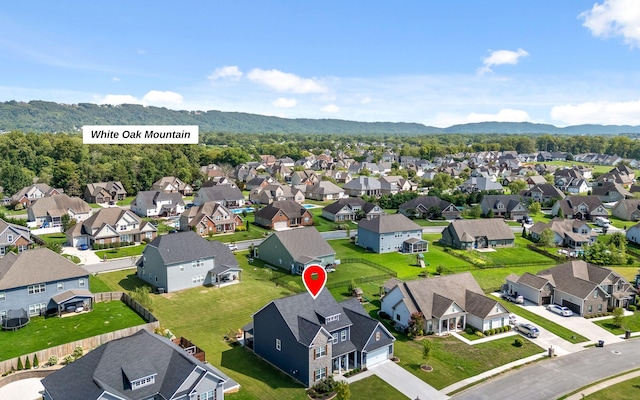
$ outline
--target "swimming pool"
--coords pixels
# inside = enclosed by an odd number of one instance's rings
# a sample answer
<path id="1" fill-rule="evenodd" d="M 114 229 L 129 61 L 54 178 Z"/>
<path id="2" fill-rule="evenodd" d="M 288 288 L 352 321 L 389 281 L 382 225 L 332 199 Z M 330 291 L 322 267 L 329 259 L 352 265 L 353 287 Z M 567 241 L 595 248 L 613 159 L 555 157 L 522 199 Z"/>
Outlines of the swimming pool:
<path id="1" fill-rule="evenodd" d="M 242 211 L 246 211 L 247 213 L 251 213 L 255 211 L 256 210 L 252 207 L 243 207 L 245 208 L 240 208 L 232 209 L 231 211 L 235 214 L 240 214 L 244 212 Z"/>
<path id="2" fill-rule="evenodd" d="M 302 206 L 306 209 L 311 209 L 318 208 L 319 206 L 311 204 L 303 204 Z"/>

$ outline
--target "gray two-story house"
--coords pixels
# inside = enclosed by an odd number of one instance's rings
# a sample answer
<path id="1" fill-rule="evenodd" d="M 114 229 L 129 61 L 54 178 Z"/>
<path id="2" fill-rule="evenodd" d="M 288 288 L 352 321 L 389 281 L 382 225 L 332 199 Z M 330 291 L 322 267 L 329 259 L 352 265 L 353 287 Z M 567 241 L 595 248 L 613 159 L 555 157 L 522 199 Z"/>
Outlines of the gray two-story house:
<path id="1" fill-rule="evenodd" d="M 12 224 L 0 219 L 0 258 L 8 252 L 10 248 L 15 248 L 19 254 L 34 244 L 31 238 L 29 228 L 20 225 Z"/>
<path id="2" fill-rule="evenodd" d="M 377 218 L 369 220 L 361 220 L 358 224 L 358 235 L 357 244 L 362 247 L 377 253 L 399 252 L 408 253 L 424 252 L 428 251 L 428 242 L 422 239 L 422 228 L 414 222 L 402 214 L 392 214 L 390 215 L 382 215 Z"/>
<path id="3" fill-rule="evenodd" d="M 146 246 L 137 266 L 137 276 L 162 291 L 171 292 L 184 289 L 206 285 L 219 285 L 240 282 L 241 270 L 237 261 L 228 247 L 217 241 L 208 241 L 192 231 L 185 231 L 159 236 Z"/>
<path id="4" fill-rule="evenodd" d="M 358 300 L 352 299 L 338 303 L 326 288 L 318 296 L 315 300 L 306 292 L 298 295 L 273 300 L 253 315 L 253 322 L 244 327 L 244 343 L 258 355 L 306 386 L 311 386 L 334 373 L 341 373 L 357 368 L 371 367 L 392 357 L 394 337 L 382 324 L 368 315 Z"/>
<path id="5" fill-rule="evenodd" d="M 46 248 L 36 248 L 38 249 L 27 250 L 17 254 L 10 252 L 0 259 L 0 319 L 5 319 L 10 310 L 24 310 L 30 316 L 37 316 L 43 314 L 49 310 L 57 310 L 63 303 L 68 304 L 82 303 L 86 301 L 90 304 L 92 296 L 89 292 L 88 272 L 65 258 Z"/>

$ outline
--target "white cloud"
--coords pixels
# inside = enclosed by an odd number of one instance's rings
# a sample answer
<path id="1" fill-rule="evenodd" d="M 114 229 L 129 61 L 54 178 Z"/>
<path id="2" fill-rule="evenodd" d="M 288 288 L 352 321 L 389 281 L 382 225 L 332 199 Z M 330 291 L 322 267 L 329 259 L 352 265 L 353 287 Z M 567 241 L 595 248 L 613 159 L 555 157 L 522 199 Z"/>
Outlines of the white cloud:
<path id="1" fill-rule="evenodd" d="M 328 91 L 327 87 L 326 87 L 312 79 L 302 78 L 294 74 L 288 73 L 273 69 L 269 70 L 264 70 L 256 68 L 251 71 L 247 74 L 247 78 L 252 81 L 265 85 L 279 92 L 306 93 L 324 93 Z"/>
<path id="2" fill-rule="evenodd" d="M 146 105 L 163 106 L 167 106 L 171 107 L 183 103 L 183 96 L 178 93 L 169 91 L 164 91 L 150 90 L 143 98 L 143 103 Z"/>
<path id="3" fill-rule="evenodd" d="M 227 79 L 237 81 L 243 76 L 243 72 L 236 66 L 223 66 L 225 67 L 216 68 L 208 77 L 210 80 Z"/>
<path id="4" fill-rule="evenodd" d="M 614 102 L 603 102 L 588 102 L 577 104 L 570 104 L 553 107 L 551 111 L 551 117 L 555 120 L 561 121 L 569 125 L 586 124 L 640 125 L 640 101 Z"/>
<path id="5" fill-rule="evenodd" d="M 478 73 L 481 74 L 492 72 L 491 66 L 503 65 L 506 64 L 513 65 L 517 64 L 521 58 L 529 55 L 529 53 L 521 48 L 515 51 L 507 50 L 501 50 L 491 51 L 490 55 L 484 58 L 483 62 L 483 66 L 478 69 Z"/>
<path id="6" fill-rule="evenodd" d="M 118 77 L 114 77 L 116 76 L 112 77 L 112 81 L 115 82 L 119 82 L 121 79 Z"/>
<path id="7" fill-rule="evenodd" d="M 584 20 L 583 26 L 587 27 L 595 37 L 601 37 L 620 36 L 624 37 L 625 41 L 633 47 L 640 46 L 640 3 L 636 0 L 606 0 L 601 4 L 594 4 L 591 10 L 585 11 L 578 16 Z"/>
<path id="8" fill-rule="evenodd" d="M 321 108 L 321 112 L 322 111 L 326 113 L 337 113 L 341 110 L 340 109 L 337 105 L 333 104 L 329 104 Z"/>
<path id="9" fill-rule="evenodd" d="M 161 106 L 171 108 L 179 105 L 183 103 L 183 96 L 175 92 L 151 90 L 140 99 L 131 95 L 127 95 L 109 94 L 98 100 L 98 104 L 110 104 L 114 105 L 125 104 L 139 104 L 147 106 Z"/>
<path id="10" fill-rule="evenodd" d="M 293 98 L 278 98 L 278 99 L 272 102 L 272 103 L 275 107 L 282 108 L 292 108 L 296 106 L 297 104 L 297 100 Z"/>
<path id="11" fill-rule="evenodd" d="M 476 113 L 472 113 L 467 116 L 467 122 L 483 122 L 487 121 L 496 122 L 521 122 L 530 121 L 531 119 L 529 115 L 526 111 L 521 110 L 509 109 L 501 109 L 498 113 L 494 114 Z"/>

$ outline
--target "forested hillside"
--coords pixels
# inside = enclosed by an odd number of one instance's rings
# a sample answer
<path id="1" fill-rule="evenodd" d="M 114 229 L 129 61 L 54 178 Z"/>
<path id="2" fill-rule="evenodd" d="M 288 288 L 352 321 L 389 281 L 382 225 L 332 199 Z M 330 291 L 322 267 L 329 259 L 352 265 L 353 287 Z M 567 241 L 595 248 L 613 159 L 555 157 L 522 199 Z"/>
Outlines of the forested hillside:
<path id="1" fill-rule="evenodd" d="M 180 111 L 131 104 L 117 106 L 83 103 L 71 105 L 40 101 L 21 102 L 9 101 L 0 104 L 0 131 L 19 130 L 25 132 L 78 132 L 83 125 L 122 124 L 138 124 L 161 125 L 167 124 L 186 125 L 198 125 L 201 132 L 260 133 L 338 134 L 345 135 L 363 134 L 368 135 L 416 135 L 448 133 L 542 134 L 598 135 L 611 134 L 640 134 L 640 126 L 618 126 L 584 125 L 559 128 L 552 125 L 528 123 L 493 122 L 473 123 L 443 128 L 431 127 L 416 123 L 360 122 L 332 119 L 289 119 L 236 112 L 206 111 Z"/>

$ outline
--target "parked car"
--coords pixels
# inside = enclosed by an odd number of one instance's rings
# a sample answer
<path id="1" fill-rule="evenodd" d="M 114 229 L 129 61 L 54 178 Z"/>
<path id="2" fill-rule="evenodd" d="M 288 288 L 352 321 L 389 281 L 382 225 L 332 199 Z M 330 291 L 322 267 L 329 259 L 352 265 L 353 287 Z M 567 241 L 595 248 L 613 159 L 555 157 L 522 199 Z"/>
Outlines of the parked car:
<path id="1" fill-rule="evenodd" d="M 529 216 L 525 215 L 516 220 L 519 222 L 527 224 L 533 224 L 533 219 Z"/>
<path id="2" fill-rule="evenodd" d="M 232 251 L 234 251 L 238 250 L 238 248 L 237 244 L 233 243 L 229 243 L 231 244 L 228 244 L 228 248 Z"/>
<path id="3" fill-rule="evenodd" d="M 507 292 L 503 292 L 501 296 L 504 299 L 510 302 L 512 302 L 518 304 L 524 304 L 524 297 L 521 295 L 514 295 L 510 294 Z"/>
<path id="4" fill-rule="evenodd" d="M 516 315 L 512 314 L 510 314 L 509 317 L 509 324 L 515 326 L 516 324 L 517 319 Z"/>
<path id="5" fill-rule="evenodd" d="M 605 227 L 607 228 L 610 226 L 611 222 L 609 219 L 602 217 L 596 217 L 595 222 L 596 225 L 605 228 Z"/>
<path id="6" fill-rule="evenodd" d="M 557 304 L 552 304 L 547 306 L 547 310 L 563 316 L 568 317 L 573 315 L 573 312 L 568 308 L 563 306 L 555 305 Z"/>
<path id="7" fill-rule="evenodd" d="M 81 244 L 79 247 L 79 249 L 83 251 L 88 250 L 88 245 L 86 244 Z"/>
<path id="8" fill-rule="evenodd" d="M 536 338 L 539 336 L 539 332 L 538 328 L 530 324 L 526 324 L 524 323 L 522 324 L 516 325 L 515 330 L 525 335 L 530 338 Z"/>

